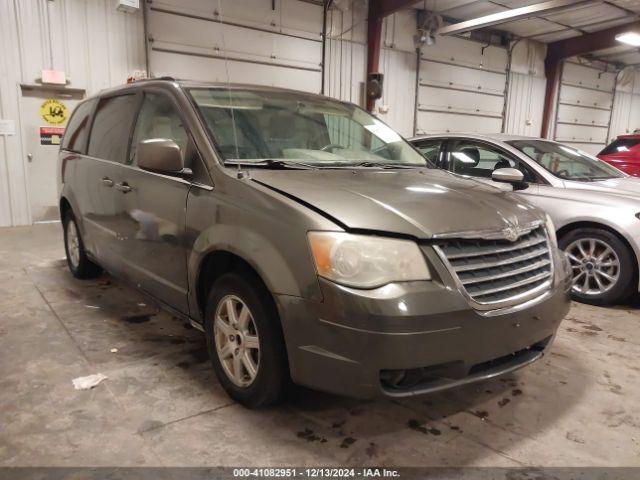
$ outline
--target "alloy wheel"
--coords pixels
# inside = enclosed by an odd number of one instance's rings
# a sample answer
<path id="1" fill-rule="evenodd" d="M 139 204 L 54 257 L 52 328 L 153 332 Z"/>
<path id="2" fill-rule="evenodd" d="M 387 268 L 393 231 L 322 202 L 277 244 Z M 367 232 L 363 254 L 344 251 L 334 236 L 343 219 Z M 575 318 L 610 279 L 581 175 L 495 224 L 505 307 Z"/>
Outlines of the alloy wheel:
<path id="1" fill-rule="evenodd" d="M 569 257 L 573 274 L 573 291 L 579 294 L 593 296 L 602 294 L 612 289 L 618 282 L 620 275 L 620 260 L 614 249 L 604 241 L 594 238 L 581 238 L 569 244 L 565 250 Z"/>
<path id="2" fill-rule="evenodd" d="M 235 295 L 226 295 L 219 303 L 216 309 L 213 327 L 216 351 L 221 364 L 228 378 L 237 386 L 245 388 L 251 385 L 257 377 L 260 364 L 260 349 L 258 332 L 251 311 L 244 301 Z"/>
<path id="3" fill-rule="evenodd" d="M 67 233 L 66 237 L 67 245 L 67 251 L 69 256 L 69 260 L 71 264 L 74 268 L 78 267 L 80 260 L 80 246 L 78 233 L 75 221 L 71 220 L 67 222 Z"/>

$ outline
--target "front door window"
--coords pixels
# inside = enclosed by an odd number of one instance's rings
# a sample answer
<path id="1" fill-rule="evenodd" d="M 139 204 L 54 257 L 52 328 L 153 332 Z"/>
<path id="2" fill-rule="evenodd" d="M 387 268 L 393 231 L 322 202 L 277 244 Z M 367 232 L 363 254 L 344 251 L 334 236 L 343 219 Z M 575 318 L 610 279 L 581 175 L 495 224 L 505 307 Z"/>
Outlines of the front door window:
<path id="1" fill-rule="evenodd" d="M 503 168 L 514 168 L 520 170 L 524 176 L 524 181 L 532 183 L 536 181 L 535 174 L 522 162 L 494 147 L 478 142 L 461 140 L 454 142 L 449 149 L 448 156 L 448 166 L 450 171 L 462 175 L 479 178 L 484 178 L 490 180 L 494 171 Z"/>

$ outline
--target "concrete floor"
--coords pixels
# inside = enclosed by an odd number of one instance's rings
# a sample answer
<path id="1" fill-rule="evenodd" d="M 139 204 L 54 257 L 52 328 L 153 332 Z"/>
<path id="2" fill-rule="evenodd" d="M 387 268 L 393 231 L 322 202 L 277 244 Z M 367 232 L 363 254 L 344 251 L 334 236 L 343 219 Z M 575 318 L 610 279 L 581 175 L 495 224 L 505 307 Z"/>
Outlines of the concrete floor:
<path id="1" fill-rule="evenodd" d="M 605 309 L 575 304 L 562 326 L 550 354 L 537 364 L 507 377 L 447 393 L 413 399 L 364 402 L 303 390 L 287 404 L 261 411 L 248 411 L 229 400 L 221 389 L 208 362 L 202 334 L 149 304 L 142 296 L 106 275 L 95 281 L 73 280 L 64 263 L 60 225 L 55 224 L 0 230 L 0 466 L 215 466 L 329 465 L 450 466 L 640 466 L 640 359 L 640 310 L 633 306 Z M 91 391 L 75 391 L 71 379 L 99 372 L 110 377 Z"/>

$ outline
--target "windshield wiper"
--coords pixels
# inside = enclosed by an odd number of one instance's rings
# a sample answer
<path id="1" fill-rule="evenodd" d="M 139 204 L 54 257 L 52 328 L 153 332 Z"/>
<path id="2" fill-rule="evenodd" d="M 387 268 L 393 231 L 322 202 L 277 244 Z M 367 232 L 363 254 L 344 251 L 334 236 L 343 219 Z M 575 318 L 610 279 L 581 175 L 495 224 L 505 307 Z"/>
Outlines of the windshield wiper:
<path id="1" fill-rule="evenodd" d="M 225 165 L 240 165 L 256 167 L 263 167 L 277 169 L 301 169 L 305 170 L 310 169 L 317 169 L 318 167 L 314 165 L 293 161 L 269 159 L 258 161 L 229 160 L 225 161 Z"/>
<path id="2" fill-rule="evenodd" d="M 426 165 L 400 164 L 391 163 L 376 162 L 367 161 L 349 165 L 347 168 L 352 167 L 378 167 L 384 169 L 405 169 L 420 168 L 428 166 Z"/>

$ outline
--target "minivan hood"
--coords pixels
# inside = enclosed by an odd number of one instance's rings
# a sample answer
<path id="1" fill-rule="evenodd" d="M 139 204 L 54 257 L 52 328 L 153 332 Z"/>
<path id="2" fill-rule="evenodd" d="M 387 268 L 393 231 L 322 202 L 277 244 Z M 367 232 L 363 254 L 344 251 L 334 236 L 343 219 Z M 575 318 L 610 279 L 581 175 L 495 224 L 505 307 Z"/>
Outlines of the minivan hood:
<path id="1" fill-rule="evenodd" d="M 252 180 L 294 198 L 323 213 L 347 229 L 370 230 L 408 235 L 418 238 L 429 238 L 435 235 L 481 230 L 499 231 L 510 225 L 525 225 L 544 218 L 542 213 L 530 204 L 514 195 L 480 183 L 462 178 L 441 170 L 424 168 L 420 169 L 387 170 L 371 169 L 283 170 L 251 170 Z"/>

